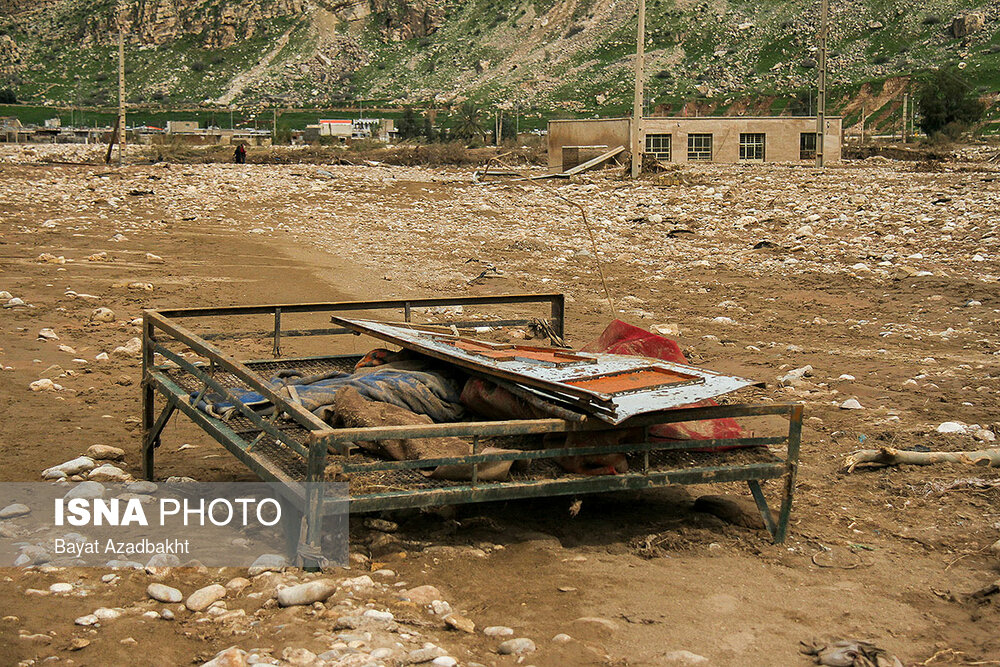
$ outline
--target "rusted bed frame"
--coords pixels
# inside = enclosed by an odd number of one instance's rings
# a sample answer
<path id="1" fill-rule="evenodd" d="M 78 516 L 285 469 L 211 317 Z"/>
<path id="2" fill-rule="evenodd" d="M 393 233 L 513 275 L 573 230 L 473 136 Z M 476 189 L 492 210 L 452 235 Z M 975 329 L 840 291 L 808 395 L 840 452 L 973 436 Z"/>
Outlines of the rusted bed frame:
<path id="1" fill-rule="evenodd" d="M 154 453 L 166 424 L 178 409 L 263 480 L 277 483 L 292 519 L 285 522 L 288 552 L 300 554 L 305 564 L 318 562 L 324 515 L 343 511 L 343 499 L 324 498 L 321 483 L 331 463 L 351 482 L 350 511 L 359 512 L 656 487 L 662 485 L 746 481 L 773 541 L 780 544 L 787 533 L 797 469 L 802 420 L 802 404 L 725 405 L 668 410 L 634 417 L 618 427 L 644 427 L 644 442 L 590 447 L 530 449 L 502 453 L 480 454 L 483 439 L 607 429 L 611 426 L 595 420 L 580 422 L 554 418 L 498 421 L 480 421 L 369 428 L 333 428 L 297 404 L 276 393 L 266 377 L 280 368 L 299 368 L 309 371 L 351 368 L 359 356 L 281 357 L 282 338 L 352 334 L 344 328 L 282 330 L 282 314 L 358 311 L 401 311 L 405 321 L 411 321 L 413 308 L 465 306 L 549 305 L 548 325 L 559 338 L 564 334 L 564 296 L 560 294 L 526 294 L 518 295 L 196 308 L 144 312 L 142 344 L 142 466 L 145 479 L 154 479 Z M 788 418 L 788 432 L 777 436 L 705 441 L 649 442 L 648 427 L 657 424 L 721 418 L 778 415 Z M 472 440 L 473 455 L 417 461 L 388 461 L 353 452 L 343 455 L 352 442 L 418 437 L 457 436 Z M 583 477 L 562 472 L 550 461 L 555 457 L 625 452 L 637 462 L 626 474 Z M 262 332 L 196 334 L 180 322 L 194 318 L 214 318 L 264 314 L 273 317 L 273 330 Z M 273 360 L 241 361 L 212 344 L 213 339 L 248 339 L 258 336 L 273 340 Z M 529 472 L 498 483 L 477 480 L 479 463 L 519 459 L 533 462 Z M 237 415 L 225 422 L 195 407 L 208 390 L 222 395 L 236 403 Z M 276 417 L 262 417 L 238 400 L 228 389 L 237 385 L 258 392 L 277 405 Z M 472 465 L 472 481 L 428 480 L 417 469 L 456 464 Z M 700 448 L 755 446 L 757 460 L 726 463 L 727 453 L 695 453 Z M 776 521 L 770 512 L 759 482 L 785 477 Z M 523 318 L 467 322 L 437 320 L 437 324 L 523 326 L 537 321 Z M 178 353 L 181 346 L 209 361 L 195 363 Z M 393 484 L 362 488 L 370 477 L 391 479 Z M 764 447 L 787 445 L 787 455 L 779 458 Z M 156 394 L 161 394 L 163 406 L 157 413 Z M 167 363 L 153 363 L 158 353 Z"/>

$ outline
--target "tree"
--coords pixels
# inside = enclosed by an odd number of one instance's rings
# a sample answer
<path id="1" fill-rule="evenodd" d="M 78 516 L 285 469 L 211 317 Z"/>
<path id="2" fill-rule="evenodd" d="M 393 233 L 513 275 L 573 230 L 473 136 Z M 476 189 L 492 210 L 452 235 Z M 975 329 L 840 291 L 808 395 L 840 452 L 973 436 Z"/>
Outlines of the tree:
<path id="1" fill-rule="evenodd" d="M 404 109 L 398 128 L 399 137 L 404 140 L 416 137 L 421 134 L 421 130 L 416 113 L 411 107 L 407 106 Z"/>
<path id="2" fill-rule="evenodd" d="M 423 117 L 423 126 L 420 134 L 428 141 L 431 142 L 438 140 L 438 134 L 432 122 L 429 114 L 425 113 Z"/>
<path id="3" fill-rule="evenodd" d="M 502 117 L 501 124 L 501 140 L 517 140 L 517 128 L 514 117 L 513 119 L 510 114 L 506 114 Z"/>
<path id="4" fill-rule="evenodd" d="M 18 101 L 16 95 L 14 91 L 11 87 L 0 88 L 0 104 L 16 104 Z"/>
<path id="5" fill-rule="evenodd" d="M 464 102 L 459 112 L 459 117 L 454 131 L 456 136 L 467 141 L 477 137 L 481 139 L 484 133 L 483 125 L 480 115 L 480 111 L 473 101 L 469 100 Z"/>
<path id="6" fill-rule="evenodd" d="M 956 68 L 942 68 L 933 73 L 927 80 L 923 82 L 917 92 L 917 108 L 921 117 L 919 123 L 920 127 L 928 136 L 944 131 L 959 131 L 981 119 L 985 109 L 974 93 L 973 88 Z"/>

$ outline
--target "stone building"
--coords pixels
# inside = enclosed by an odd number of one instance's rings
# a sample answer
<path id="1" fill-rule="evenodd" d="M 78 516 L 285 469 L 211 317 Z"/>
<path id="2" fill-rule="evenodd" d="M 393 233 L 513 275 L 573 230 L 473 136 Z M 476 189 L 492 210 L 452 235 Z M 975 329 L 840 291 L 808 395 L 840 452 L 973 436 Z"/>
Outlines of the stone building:
<path id="1" fill-rule="evenodd" d="M 640 126 L 640 145 L 645 153 L 654 155 L 663 163 L 710 162 L 797 162 L 814 160 L 816 155 L 816 118 L 793 116 L 759 117 L 743 116 L 721 117 L 644 117 Z M 630 144 L 630 118 L 607 119 L 554 120 L 548 123 L 548 161 L 550 169 L 564 170 L 603 151 Z M 824 149 L 827 162 L 833 162 L 841 160 L 842 122 L 841 117 L 827 117 Z"/>

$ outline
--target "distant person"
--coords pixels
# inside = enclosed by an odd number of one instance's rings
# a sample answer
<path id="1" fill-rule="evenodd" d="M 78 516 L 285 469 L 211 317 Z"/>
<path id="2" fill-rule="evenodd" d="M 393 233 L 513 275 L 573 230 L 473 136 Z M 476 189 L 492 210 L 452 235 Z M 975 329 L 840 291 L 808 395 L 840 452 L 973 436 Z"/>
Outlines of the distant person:
<path id="1" fill-rule="evenodd" d="M 240 164 L 246 164 L 246 148 L 244 144 L 240 143 L 237 147 L 234 155 L 235 159 L 235 163 Z"/>

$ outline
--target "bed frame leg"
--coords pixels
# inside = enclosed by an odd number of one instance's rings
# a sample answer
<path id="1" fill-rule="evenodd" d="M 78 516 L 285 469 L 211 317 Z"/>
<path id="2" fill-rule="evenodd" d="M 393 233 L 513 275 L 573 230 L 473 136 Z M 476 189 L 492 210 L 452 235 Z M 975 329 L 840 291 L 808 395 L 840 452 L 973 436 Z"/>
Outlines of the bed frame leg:
<path id="1" fill-rule="evenodd" d="M 775 544 L 782 544 L 786 538 L 796 481 L 801 439 L 803 408 L 802 404 L 793 405 L 789 414 L 789 432 L 788 436 L 787 469 L 784 492 L 774 539 Z"/>
<path id="2" fill-rule="evenodd" d="M 302 537 L 302 523 L 303 513 L 290 501 L 282 497 L 280 501 L 282 510 L 282 526 L 285 539 L 286 557 L 290 563 L 295 563 L 298 556 L 299 545 Z"/>
<path id="3" fill-rule="evenodd" d="M 306 520 L 305 539 L 299 550 L 302 560 L 302 567 L 309 571 L 317 571 L 321 569 L 325 560 L 322 555 L 322 537 L 324 509 L 324 475 L 327 446 L 325 440 L 311 444 L 307 464 L 306 485 L 306 504 L 304 509 Z"/>
<path id="4" fill-rule="evenodd" d="M 762 490 L 759 480 L 748 480 L 748 485 L 755 502 L 760 512 L 766 527 L 773 540 L 776 540 L 777 528 L 772 514 Z"/>

